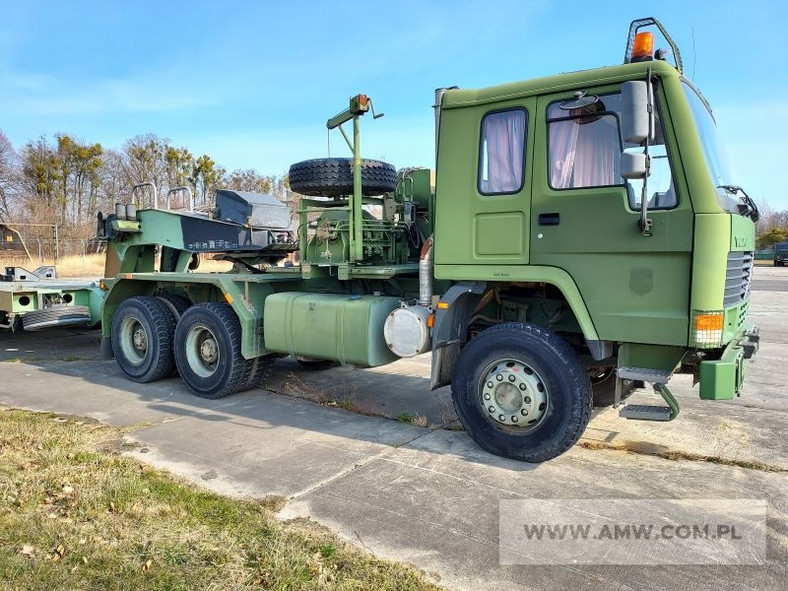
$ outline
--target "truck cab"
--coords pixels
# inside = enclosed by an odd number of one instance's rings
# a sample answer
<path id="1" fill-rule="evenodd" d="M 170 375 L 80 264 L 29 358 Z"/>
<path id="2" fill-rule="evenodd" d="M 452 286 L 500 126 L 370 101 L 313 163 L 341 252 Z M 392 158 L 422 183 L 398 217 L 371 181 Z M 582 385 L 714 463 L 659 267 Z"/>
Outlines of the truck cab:
<path id="1" fill-rule="evenodd" d="M 746 361 L 757 349 L 757 331 L 746 325 L 755 243 L 756 206 L 733 181 L 711 108 L 701 93 L 683 73 L 678 49 L 658 22 L 648 19 L 632 23 L 625 64 L 472 90 L 439 90 L 434 277 L 467 283 L 457 300 L 473 300 L 468 332 L 472 336 L 504 322 L 534 323 L 557 333 L 579 353 L 591 379 L 596 403 L 620 404 L 634 385 L 650 382 L 663 397 L 667 406 L 622 408 L 623 417 L 670 421 L 678 414 L 678 405 L 664 386 L 675 372 L 693 373 L 699 382 L 701 399 L 728 399 L 739 395 Z M 435 386 L 450 382 L 464 345 L 438 336 L 433 362 Z M 640 27 L 657 26 L 669 42 L 677 63 L 669 64 L 650 42 L 644 52 Z M 464 322 L 445 314 L 435 322 L 439 333 L 441 322 Z M 495 403 L 491 416 L 505 415 Z M 633 127 L 646 125 L 646 132 L 632 133 Z"/>

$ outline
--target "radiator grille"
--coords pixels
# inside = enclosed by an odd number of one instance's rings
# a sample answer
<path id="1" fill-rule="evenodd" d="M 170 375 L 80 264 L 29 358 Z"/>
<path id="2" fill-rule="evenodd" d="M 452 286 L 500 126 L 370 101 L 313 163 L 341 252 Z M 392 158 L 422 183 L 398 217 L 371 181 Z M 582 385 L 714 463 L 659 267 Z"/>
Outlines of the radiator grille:
<path id="1" fill-rule="evenodd" d="M 751 285 L 753 261 L 753 252 L 729 252 L 727 260 L 727 264 L 724 299 L 724 307 L 729 307 L 737 304 L 748 297 Z"/>

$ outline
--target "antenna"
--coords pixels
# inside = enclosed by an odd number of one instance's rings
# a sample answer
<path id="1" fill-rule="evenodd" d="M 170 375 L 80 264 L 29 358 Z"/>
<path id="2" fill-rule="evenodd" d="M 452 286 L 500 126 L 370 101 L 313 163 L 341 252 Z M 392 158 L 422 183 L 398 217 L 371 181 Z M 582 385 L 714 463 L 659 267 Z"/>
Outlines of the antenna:
<path id="1" fill-rule="evenodd" d="M 693 59 L 692 70 L 692 80 L 696 79 L 695 78 L 696 56 L 696 49 L 695 40 L 694 27 L 691 26 L 692 42 Z"/>

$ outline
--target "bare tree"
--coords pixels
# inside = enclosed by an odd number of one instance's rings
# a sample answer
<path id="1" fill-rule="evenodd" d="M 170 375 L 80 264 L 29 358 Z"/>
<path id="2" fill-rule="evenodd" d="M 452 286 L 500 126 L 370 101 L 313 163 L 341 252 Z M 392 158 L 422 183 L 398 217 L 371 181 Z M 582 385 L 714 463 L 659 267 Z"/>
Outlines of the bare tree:
<path id="1" fill-rule="evenodd" d="M 18 157 L 11 143 L 2 131 L 0 131 L 0 220 L 7 221 L 13 218 L 13 213 L 16 206 L 19 190 Z"/>

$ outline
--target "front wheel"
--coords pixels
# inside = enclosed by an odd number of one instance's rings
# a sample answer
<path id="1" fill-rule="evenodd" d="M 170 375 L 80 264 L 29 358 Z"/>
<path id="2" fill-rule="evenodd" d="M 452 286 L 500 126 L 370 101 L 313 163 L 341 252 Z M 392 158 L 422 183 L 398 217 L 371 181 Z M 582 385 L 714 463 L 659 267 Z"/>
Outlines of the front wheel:
<path id="1" fill-rule="evenodd" d="M 524 323 L 506 323 L 489 328 L 478 335 L 464 348 L 457 361 L 452 386 L 452 394 L 455 408 L 466 431 L 479 446 L 496 455 L 528 462 L 542 462 L 560 455 L 576 443 L 588 424 L 592 405 L 592 395 L 588 375 L 575 351 L 559 336 L 536 326 Z"/>

